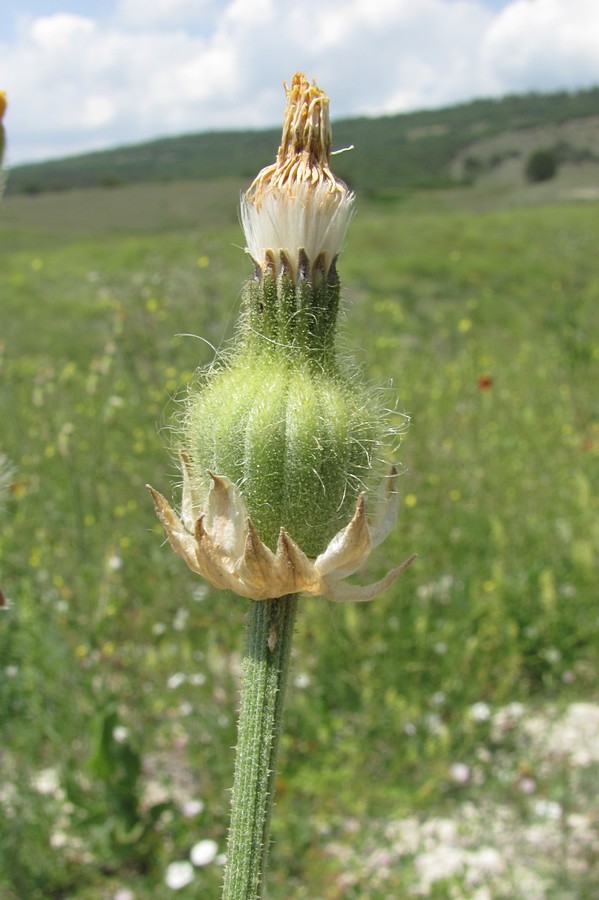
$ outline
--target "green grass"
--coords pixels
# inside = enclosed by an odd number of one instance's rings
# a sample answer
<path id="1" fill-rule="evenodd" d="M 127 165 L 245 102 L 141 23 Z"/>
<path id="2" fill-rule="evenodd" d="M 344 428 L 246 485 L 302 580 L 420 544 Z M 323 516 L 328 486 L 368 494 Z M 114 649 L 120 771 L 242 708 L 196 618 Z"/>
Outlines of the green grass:
<path id="1" fill-rule="evenodd" d="M 364 581 L 415 551 L 419 560 L 384 597 L 358 608 L 305 599 L 300 612 L 275 814 L 271 893 L 272 898 L 402 897 L 405 883 L 396 870 L 381 887 L 341 882 L 349 864 L 332 843 L 358 854 L 364 828 L 409 814 L 436 815 L 458 801 L 449 767 L 458 760 L 473 765 L 489 745 L 488 728 L 471 718 L 472 705 L 483 701 L 493 710 L 518 699 L 532 708 L 597 697 L 599 630 L 596 599 L 598 445 L 599 273 L 596 251 L 599 205 L 559 202 L 559 180 L 553 194 L 494 197 L 494 187 L 360 203 L 340 266 L 346 304 L 344 342 L 376 383 L 385 383 L 412 423 L 401 449 L 403 504 L 399 527 L 374 558 Z M 166 866 L 204 837 L 225 844 L 245 601 L 217 593 L 195 578 L 166 547 L 144 484 L 176 494 L 177 473 L 167 450 L 179 395 L 197 365 L 207 365 L 235 328 L 241 283 L 251 272 L 236 219 L 237 185 L 202 187 L 181 186 L 113 190 L 114 208 L 105 205 L 106 192 L 71 194 L 73 215 L 65 215 L 66 196 L 6 199 L 1 226 L 0 449 L 17 467 L 0 529 L 0 584 L 11 605 L 0 612 L 0 763 L 0 895 L 8 900 L 102 900 L 129 886 L 137 900 L 172 896 L 163 879 Z M 509 792 L 498 768 L 488 762 L 484 782 L 459 789 L 477 803 L 499 796 L 519 809 L 527 798 Z M 211 864 L 178 896 L 218 898 L 221 870 Z M 562 888 L 587 897 L 580 873 Z M 204 809 L 187 818 L 185 800 L 201 799 Z M 564 782 L 547 778 L 539 789 L 549 795 Z M 57 770 L 60 785 L 39 776 L 46 769 Z"/>

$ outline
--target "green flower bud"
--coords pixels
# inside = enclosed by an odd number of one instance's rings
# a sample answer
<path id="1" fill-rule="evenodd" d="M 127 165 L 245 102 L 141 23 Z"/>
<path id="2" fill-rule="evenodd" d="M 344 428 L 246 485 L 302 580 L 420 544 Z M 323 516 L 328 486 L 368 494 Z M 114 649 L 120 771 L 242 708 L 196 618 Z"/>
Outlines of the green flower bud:
<path id="1" fill-rule="evenodd" d="M 358 496 L 371 482 L 386 430 L 378 399 L 339 364 L 334 348 L 340 287 L 335 265 L 352 211 L 353 195 L 329 172 L 330 134 L 327 97 L 316 87 L 297 75 L 290 90 L 281 147 L 275 165 L 263 170 L 242 200 L 242 215 L 249 251 L 256 265 L 255 277 L 245 288 L 245 312 L 238 342 L 229 365 L 200 378 L 189 394 L 183 440 L 192 475 L 207 493 L 210 485 L 208 470 L 229 477 L 240 489 L 259 537 L 274 550 L 282 526 L 309 557 L 319 555 L 336 532 L 350 520 Z"/>
<path id="2" fill-rule="evenodd" d="M 381 414 L 369 395 L 340 374 L 324 371 L 289 358 L 281 348 L 278 352 L 258 354 L 241 353 L 229 368 L 210 375 L 203 385 L 190 393 L 184 439 L 194 477 L 208 490 L 210 481 L 207 471 L 225 474 L 238 485 L 260 538 L 274 550 L 282 526 L 309 556 L 317 556 L 337 531 L 351 519 L 358 494 L 367 487 L 382 434 Z"/>
<path id="3" fill-rule="evenodd" d="M 335 349 L 340 287 L 336 264 L 353 210 L 353 194 L 330 171 L 331 136 L 327 96 L 302 75 L 295 75 L 289 91 L 282 139 L 275 164 L 263 169 L 242 199 L 241 213 L 248 249 L 256 268 L 244 291 L 244 311 L 234 348 L 221 364 L 199 374 L 189 391 L 182 422 L 183 506 L 180 520 L 161 495 L 151 489 L 157 511 L 175 551 L 196 571 L 218 587 L 227 587 L 256 601 L 303 591 L 341 601 L 370 599 L 395 579 L 411 559 L 375 584 L 363 587 L 338 583 L 357 570 L 393 526 L 397 511 L 397 477 L 394 469 L 385 477 L 387 442 L 398 430 L 390 427 L 379 394 L 366 385 Z M 379 501 L 371 517 L 363 494 L 372 488 Z"/>

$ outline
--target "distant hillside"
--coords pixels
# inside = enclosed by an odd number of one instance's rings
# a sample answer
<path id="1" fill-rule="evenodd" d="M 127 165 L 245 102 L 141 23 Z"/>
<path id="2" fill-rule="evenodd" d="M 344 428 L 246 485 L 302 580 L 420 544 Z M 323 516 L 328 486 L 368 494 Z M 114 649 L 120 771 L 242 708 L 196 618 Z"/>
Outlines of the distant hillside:
<path id="1" fill-rule="evenodd" d="M 491 147 L 498 136 L 534 129 L 540 134 L 552 134 L 550 126 L 582 120 L 593 120 L 588 146 L 578 138 L 572 145 L 562 142 L 560 153 L 567 158 L 599 159 L 598 119 L 599 87 L 587 91 L 509 96 L 499 100 L 479 100 L 453 107 L 378 118 L 360 118 L 336 122 L 333 127 L 334 146 L 339 149 L 354 144 L 355 150 L 335 157 L 335 172 L 352 186 L 371 193 L 418 187 L 437 187 L 476 177 L 480 168 L 493 164 L 493 160 L 469 152 L 469 148 Z M 84 187 L 170 181 L 186 179 L 207 180 L 228 177 L 250 181 L 261 167 L 273 159 L 281 133 L 277 129 L 264 131 L 220 132 L 188 135 L 58 160 L 15 167 L 10 173 L 6 194 L 34 193 Z M 503 154 L 511 152 L 509 139 L 500 142 Z"/>

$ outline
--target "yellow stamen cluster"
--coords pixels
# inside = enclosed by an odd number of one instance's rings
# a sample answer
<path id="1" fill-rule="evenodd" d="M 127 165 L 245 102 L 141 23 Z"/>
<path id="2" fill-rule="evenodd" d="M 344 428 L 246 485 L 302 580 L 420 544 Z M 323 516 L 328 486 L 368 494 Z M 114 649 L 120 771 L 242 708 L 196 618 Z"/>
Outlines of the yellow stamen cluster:
<path id="1" fill-rule="evenodd" d="M 344 193 L 348 190 L 345 184 L 336 178 L 330 170 L 330 161 L 332 137 L 329 113 L 329 97 L 314 82 L 310 83 L 303 73 L 295 73 L 290 88 L 285 85 L 287 102 L 281 142 L 275 163 L 261 170 L 246 194 L 248 200 L 260 209 L 264 194 L 269 191 L 291 191 L 300 184 L 309 184 L 313 187 L 325 185 L 331 193 L 337 192 Z"/>
<path id="2" fill-rule="evenodd" d="M 327 270 L 341 251 L 353 209 L 353 194 L 341 180 L 335 177 L 330 168 L 331 144 L 331 131 L 328 96 L 314 83 L 310 83 L 302 73 L 295 73 L 290 88 L 286 86 L 287 102 L 281 143 L 274 163 L 262 169 L 246 193 L 241 197 L 241 217 L 249 253 L 260 268 L 265 266 L 273 256 L 275 273 L 280 274 L 279 257 L 283 252 L 293 273 L 297 275 L 300 250 L 304 251 L 311 265 L 322 255 L 323 269 Z"/>

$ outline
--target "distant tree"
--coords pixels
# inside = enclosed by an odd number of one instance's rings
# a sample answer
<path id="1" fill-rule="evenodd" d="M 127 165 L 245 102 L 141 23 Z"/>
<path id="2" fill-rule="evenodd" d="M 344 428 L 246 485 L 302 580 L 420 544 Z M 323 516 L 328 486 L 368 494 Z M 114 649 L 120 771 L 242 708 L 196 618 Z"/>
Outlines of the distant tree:
<path id="1" fill-rule="evenodd" d="M 39 194 L 43 192 L 43 187 L 41 183 L 37 181 L 29 181 L 24 183 L 21 187 L 21 192 L 25 194 L 31 195 L 35 195 Z"/>
<path id="2" fill-rule="evenodd" d="M 485 166 L 483 161 L 480 157 L 473 155 L 469 155 L 464 159 L 463 168 L 463 180 L 468 184 L 472 184 L 476 179 L 484 170 Z"/>
<path id="3" fill-rule="evenodd" d="M 116 174 L 106 173 L 101 176 L 99 180 L 99 185 L 104 188 L 111 188 L 123 186 L 126 182 L 122 176 Z"/>
<path id="4" fill-rule="evenodd" d="M 526 176 L 529 182 L 536 183 L 548 180 L 554 177 L 557 171 L 558 165 L 556 154 L 551 150 L 536 150 L 529 156 L 526 166 Z"/>

